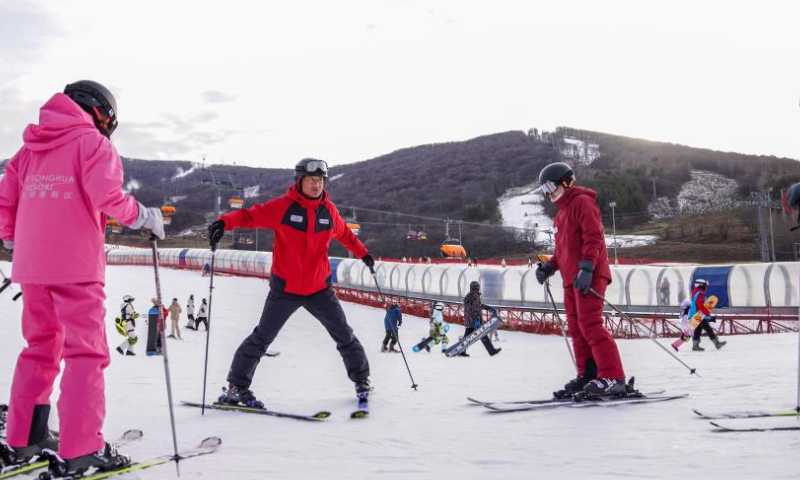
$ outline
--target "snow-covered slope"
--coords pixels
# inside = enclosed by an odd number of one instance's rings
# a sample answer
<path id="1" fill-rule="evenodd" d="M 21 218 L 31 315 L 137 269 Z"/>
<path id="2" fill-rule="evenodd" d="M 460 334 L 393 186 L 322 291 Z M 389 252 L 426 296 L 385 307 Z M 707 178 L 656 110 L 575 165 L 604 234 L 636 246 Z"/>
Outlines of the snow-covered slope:
<path id="1" fill-rule="evenodd" d="M 503 220 L 503 225 L 520 229 L 526 229 L 529 233 L 529 241 L 535 238 L 535 242 L 545 244 L 552 242 L 553 220 L 545 214 L 543 205 L 544 197 L 537 189 L 538 184 L 532 184 L 522 187 L 508 189 L 499 200 L 499 206 Z M 653 235 L 616 235 L 617 248 L 621 248 L 652 244 L 657 241 L 657 237 Z M 610 230 L 605 232 L 607 247 L 612 248 L 615 244 L 613 234 Z M 524 235 L 525 231 L 519 230 L 520 234 Z"/>
<path id="2" fill-rule="evenodd" d="M 692 376 L 648 340 L 621 340 L 619 344 L 627 375 L 635 375 L 641 389 L 691 393 L 688 399 L 649 405 L 495 415 L 466 404 L 466 396 L 503 399 L 547 397 L 574 373 L 562 338 L 501 331 L 501 354 L 490 358 L 479 344 L 470 349 L 470 358 L 445 358 L 439 352 L 412 354 L 409 347 L 427 332 L 427 320 L 407 316 L 399 333 L 419 390 L 413 392 L 401 355 L 377 353 L 384 334 L 381 310 L 345 303 L 345 310 L 371 361 L 374 391 L 371 418 L 353 421 L 346 417 L 355 404 L 353 390 L 331 339 L 313 317 L 301 310 L 290 319 L 270 350 L 281 351 L 281 356 L 262 360 L 252 388 L 273 408 L 304 412 L 330 408 L 334 415 L 322 425 L 241 414 L 176 407 L 179 445 L 188 447 L 209 434 L 223 437 L 223 445 L 218 454 L 181 463 L 181 479 L 451 479 L 610 478 L 796 479 L 799 432 L 764 434 L 712 434 L 707 422 L 696 418 L 691 409 L 720 410 L 794 407 L 798 337 L 794 334 L 730 337 L 725 349 L 695 353 L 684 347 L 679 357 L 696 368 L 703 378 Z M 172 450 L 161 357 L 122 357 L 114 353 L 106 376 L 108 414 L 105 431 L 112 437 L 129 428 L 143 428 L 145 439 L 124 449 L 136 458 L 168 453 Z M 219 394 L 234 350 L 257 322 L 269 286 L 262 280 L 233 277 L 215 278 L 208 384 L 209 399 Z M 184 341 L 168 341 L 175 399 L 201 399 L 205 332 L 183 331 Z M 111 325 L 122 294 L 135 295 L 137 308 L 145 312 L 155 289 L 151 267 L 108 267 L 107 335 L 111 347 L 121 342 Z M 20 330 L 21 302 L 14 302 L 6 291 L 0 297 L 0 403 L 7 400 L 15 359 L 23 345 Z M 177 297 L 184 304 L 189 294 L 208 296 L 208 280 L 194 272 L 162 270 L 163 298 Z M 124 478 L 175 479 L 171 464 Z M 456 324 L 451 331 L 451 339 L 463 330 Z M 798 424 L 794 419 L 780 419 L 785 424 Z M 7 274 L 10 265 L 0 263 Z"/>

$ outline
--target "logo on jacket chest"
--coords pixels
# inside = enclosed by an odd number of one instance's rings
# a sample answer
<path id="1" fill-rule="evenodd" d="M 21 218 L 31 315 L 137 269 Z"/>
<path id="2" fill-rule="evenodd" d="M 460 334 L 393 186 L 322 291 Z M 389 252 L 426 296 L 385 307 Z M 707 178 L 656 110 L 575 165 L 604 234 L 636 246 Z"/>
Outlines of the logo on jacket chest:
<path id="1" fill-rule="evenodd" d="M 303 216 L 299 215 L 290 215 L 290 220 L 291 222 L 300 223 L 304 223 L 305 219 Z"/>

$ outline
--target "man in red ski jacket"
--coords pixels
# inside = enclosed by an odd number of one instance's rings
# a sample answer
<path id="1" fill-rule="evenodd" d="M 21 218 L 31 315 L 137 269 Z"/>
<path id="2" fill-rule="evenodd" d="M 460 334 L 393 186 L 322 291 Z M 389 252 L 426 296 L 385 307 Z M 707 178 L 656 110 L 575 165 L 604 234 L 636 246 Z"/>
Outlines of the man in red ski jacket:
<path id="1" fill-rule="evenodd" d="M 559 209 L 554 221 L 555 231 L 555 250 L 551 259 L 537 268 L 536 277 L 540 284 L 560 269 L 564 290 L 564 303 L 578 370 L 578 376 L 566 384 L 564 390 L 570 394 L 582 391 L 592 395 L 621 395 L 626 393 L 625 376 L 617 346 L 611 334 L 602 326 L 603 300 L 595 294 L 588 294 L 591 288 L 603 297 L 611 278 L 600 211 L 596 201 L 596 191 L 575 185 L 574 171 L 566 163 L 559 162 L 548 165 L 540 173 L 539 179 L 543 191 Z"/>
<path id="2" fill-rule="evenodd" d="M 343 359 L 349 377 L 355 384 L 357 394 L 366 395 L 371 388 L 369 380 L 369 364 L 363 347 L 348 324 L 343 310 L 331 286 L 331 274 L 328 253 L 329 242 L 334 238 L 371 268 L 375 265 L 372 256 L 346 225 L 324 188 L 328 170 L 326 162 L 315 159 L 303 159 L 295 166 L 295 182 L 283 196 L 262 204 L 223 215 L 209 227 L 209 240 L 214 248 L 226 231 L 241 228 L 267 228 L 275 231 L 275 240 L 269 293 L 258 325 L 236 350 L 228 375 L 229 388 L 224 398 L 228 403 L 264 407 L 249 388 L 260 360 L 287 320 L 301 306 L 320 321 L 334 340 Z"/>

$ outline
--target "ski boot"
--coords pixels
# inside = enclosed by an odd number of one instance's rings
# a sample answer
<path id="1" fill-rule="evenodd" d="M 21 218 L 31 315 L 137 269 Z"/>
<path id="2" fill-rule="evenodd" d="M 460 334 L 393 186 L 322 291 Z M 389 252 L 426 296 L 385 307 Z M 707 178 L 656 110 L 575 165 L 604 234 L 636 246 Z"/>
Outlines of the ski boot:
<path id="1" fill-rule="evenodd" d="M 388 349 L 386 345 L 382 345 L 381 349 L 381 353 L 384 353 L 388 352 Z"/>
<path id="2" fill-rule="evenodd" d="M 572 397 L 575 394 L 583 392 L 584 387 L 595 378 L 579 375 L 574 378 L 565 384 L 563 389 L 553 392 L 554 398 L 559 399 Z"/>
<path id="3" fill-rule="evenodd" d="M 223 387 L 223 394 L 219 397 L 218 402 L 230 405 L 241 405 L 253 408 L 265 408 L 264 403 L 256 399 L 256 398 L 252 391 L 245 387 L 229 384 L 228 388 Z"/>
<path id="4" fill-rule="evenodd" d="M 717 349 L 721 349 L 727 342 L 725 341 L 721 341 L 717 338 L 715 337 L 712 341 Z"/>
<path id="5" fill-rule="evenodd" d="M 692 351 L 705 351 L 705 349 L 701 347 L 700 346 L 700 340 L 698 339 L 699 340 L 694 340 L 693 343 Z"/>
<path id="6" fill-rule="evenodd" d="M 627 385 L 624 379 L 620 379 L 598 378 L 591 381 L 584 386 L 583 391 L 584 396 L 590 399 L 593 397 L 626 396 L 628 393 Z"/>
<path id="7" fill-rule="evenodd" d="M 367 393 L 373 390 L 375 388 L 371 384 L 369 377 L 360 381 L 355 382 L 355 386 L 356 394 L 358 395 L 362 393 Z"/>
<path id="8" fill-rule="evenodd" d="M 6 466 L 19 465 L 23 465 L 29 463 L 36 458 L 40 457 L 45 449 L 54 451 L 58 451 L 58 438 L 54 436 L 51 432 L 48 432 L 44 440 L 32 445 L 21 447 L 11 447 L 4 441 L 0 441 L 0 465 Z"/>
<path id="9" fill-rule="evenodd" d="M 52 451 L 47 452 L 51 454 L 50 463 L 49 477 L 81 477 L 88 469 L 94 469 L 101 472 L 121 469 L 131 465 L 131 460 L 129 456 L 119 453 L 114 445 L 106 442 L 103 448 L 96 452 L 71 459 L 63 459 Z"/>

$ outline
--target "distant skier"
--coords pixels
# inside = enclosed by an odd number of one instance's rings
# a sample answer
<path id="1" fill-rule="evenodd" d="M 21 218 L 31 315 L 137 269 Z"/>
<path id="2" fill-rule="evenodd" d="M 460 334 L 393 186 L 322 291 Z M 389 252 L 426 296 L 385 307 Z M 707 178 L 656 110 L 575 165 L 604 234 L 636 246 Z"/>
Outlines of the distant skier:
<path id="1" fill-rule="evenodd" d="M 194 315 L 195 311 L 194 296 L 191 294 L 187 302 L 187 313 L 188 321 L 185 327 L 190 329 L 194 329 L 195 325 L 195 319 Z"/>
<path id="2" fill-rule="evenodd" d="M 481 303 L 480 283 L 473 280 L 470 284 L 470 292 L 464 297 L 464 322 L 465 328 L 464 337 L 468 336 L 482 325 L 483 322 L 481 310 L 486 310 L 493 314 L 495 313 L 495 308 Z M 488 353 L 493 356 L 499 353 L 503 349 L 494 347 L 489 337 L 485 336 L 481 340 Z M 465 349 L 459 356 L 469 357 Z"/>
<path id="3" fill-rule="evenodd" d="M 200 276 L 204 277 L 209 276 L 211 267 L 209 263 L 205 263 L 203 268 L 202 275 Z"/>
<path id="4" fill-rule="evenodd" d="M 171 326 L 171 332 L 168 338 L 174 338 L 181 339 L 180 330 L 179 325 L 180 317 L 182 310 L 177 298 L 173 298 L 173 300 L 168 310 L 169 311 Z"/>
<path id="5" fill-rule="evenodd" d="M 441 353 L 445 352 L 449 345 L 449 340 L 446 333 L 449 328 L 444 322 L 443 314 L 444 304 L 441 302 L 436 302 L 431 313 L 430 328 L 430 334 L 435 343 L 442 345 Z"/>
<path id="6" fill-rule="evenodd" d="M 682 335 L 671 344 L 672 348 L 676 351 L 691 338 L 692 338 L 693 332 L 689 327 L 689 312 L 691 308 L 691 301 L 687 299 L 681 302 L 679 318 Z"/>
<path id="7" fill-rule="evenodd" d="M 235 354 L 228 375 L 229 389 L 220 401 L 264 406 L 249 389 L 258 363 L 292 313 L 302 307 L 320 321 L 335 342 L 360 401 L 365 400 L 371 388 L 369 379 L 370 369 L 364 349 L 347 323 L 345 314 L 332 287 L 328 248 L 333 237 L 371 269 L 374 265 L 373 258 L 364 246 L 346 225 L 324 188 L 329 169 L 323 160 L 302 159 L 295 167 L 295 181 L 284 196 L 224 215 L 209 227 L 209 239 L 212 245 L 220 241 L 225 231 L 237 228 L 267 228 L 275 231 L 275 242 L 269 292 L 259 323 L 251 334 L 241 344 Z"/>
<path id="8" fill-rule="evenodd" d="M 589 294 L 590 288 L 603 296 L 611 277 L 600 211 L 596 199 L 597 193 L 587 188 L 575 186 L 574 172 L 570 166 L 562 162 L 556 162 L 547 166 L 540 172 L 539 179 L 542 190 L 559 210 L 554 219 L 555 232 L 555 251 L 550 260 L 540 265 L 536 271 L 537 281 L 541 284 L 560 269 L 564 290 L 564 305 L 578 370 L 578 376 L 566 384 L 564 390 L 567 395 L 583 391 L 591 395 L 624 395 L 626 391 L 625 376 L 617 346 L 610 332 L 604 328 L 602 317 L 604 302 L 597 295 Z"/>
<path id="9" fill-rule="evenodd" d="M 702 333 L 704 330 L 717 349 L 721 348 L 728 342 L 719 340 L 717 334 L 711 326 L 709 322 L 716 322 L 716 317 L 711 315 L 711 313 L 705 305 L 705 295 L 708 288 L 709 282 L 703 279 L 696 279 L 694 285 L 691 306 L 688 316 L 691 319 L 698 311 L 704 313 L 704 318 L 696 327 L 693 334 L 693 351 L 704 351 L 705 349 L 700 346 L 700 342 Z"/>
<path id="10" fill-rule="evenodd" d="M 382 343 L 381 352 L 400 352 L 395 347 L 399 340 L 399 328 L 402 324 L 402 313 L 398 304 L 393 303 L 386 311 L 384 323 L 386 334 Z"/>
<path id="11" fill-rule="evenodd" d="M 105 269 L 104 234 L 107 215 L 132 229 L 149 228 L 158 238 L 165 238 L 160 208 L 147 208 L 122 191 L 124 173 L 119 156 L 110 139 L 117 126 L 117 106 L 113 94 L 96 82 L 82 80 L 66 86 L 64 93 L 57 93 L 40 108 L 39 125 L 30 124 L 23 134 L 24 146 L 5 164 L 5 174 L 0 181 L 0 236 L 9 250 L 14 249 L 12 280 L 20 285 L 23 293 L 22 331 L 27 345 L 19 355 L 11 387 L 7 429 L 7 442 L 11 449 L 2 461 L 7 464 L 26 462 L 41 453 L 42 448 L 58 450 L 57 462 L 68 476 L 75 476 L 90 468 L 109 469 L 127 465 L 131 460 L 104 441 L 102 431 L 105 415 L 105 390 L 103 372 L 110 362 L 105 323 Z M 64 366 L 58 402 L 60 430 L 58 442 L 49 435 L 50 396 L 63 359 Z"/>
<path id="12" fill-rule="evenodd" d="M 138 341 L 138 337 L 136 334 L 136 320 L 139 316 L 133 304 L 135 298 L 126 294 L 123 298 L 123 302 L 120 307 L 120 315 L 117 320 L 118 326 L 118 330 L 125 332 L 125 338 L 121 344 L 115 349 L 122 355 L 135 356 L 134 347 Z"/>
<path id="13" fill-rule="evenodd" d="M 206 332 L 208 329 L 208 313 L 207 309 L 208 307 L 207 302 L 205 298 L 203 298 L 193 327 L 191 327 L 192 330 L 199 331 L 199 326 L 201 323 L 204 324 Z"/>

